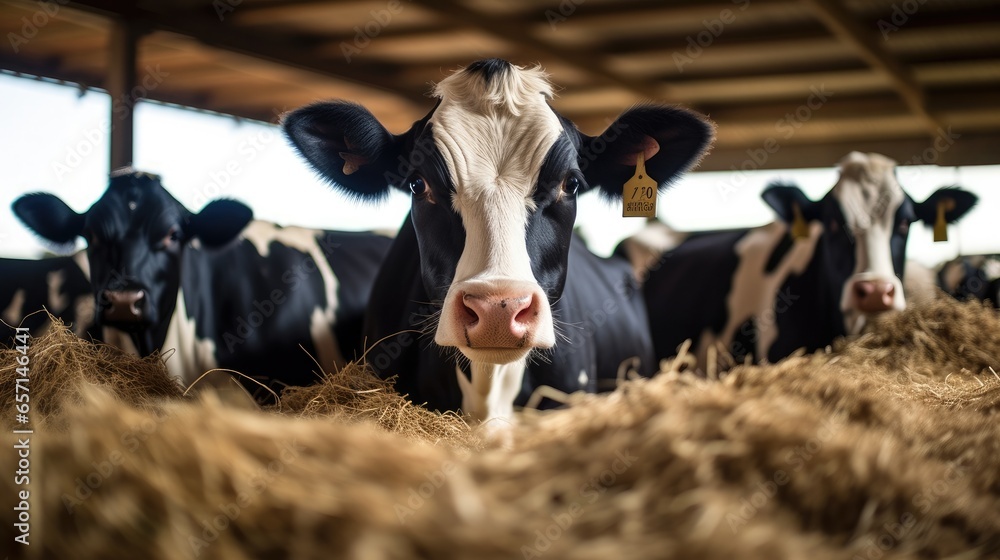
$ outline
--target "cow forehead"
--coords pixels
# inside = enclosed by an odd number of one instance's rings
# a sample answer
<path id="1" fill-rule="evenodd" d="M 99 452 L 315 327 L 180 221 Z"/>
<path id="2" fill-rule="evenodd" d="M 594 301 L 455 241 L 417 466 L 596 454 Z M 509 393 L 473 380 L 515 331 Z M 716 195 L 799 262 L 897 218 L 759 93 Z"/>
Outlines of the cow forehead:
<path id="1" fill-rule="evenodd" d="M 547 155 L 562 133 L 562 124 L 547 102 L 553 91 L 544 72 L 539 69 L 525 69 L 511 65 L 501 72 L 491 74 L 463 69 L 436 85 L 435 94 L 441 100 L 430 119 L 435 146 L 447 166 L 456 190 L 455 205 L 460 208 L 463 201 L 515 197 L 529 200 Z"/>
<path id="2" fill-rule="evenodd" d="M 905 199 L 905 194 L 895 176 L 896 161 L 879 154 L 863 154 L 854 151 L 840 162 L 840 177 L 833 189 L 833 195 L 840 204 L 847 225 L 856 230 L 867 230 L 876 224 L 891 225 L 894 221 L 896 212 Z"/>
<path id="3" fill-rule="evenodd" d="M 108 233 L 120 228 L 131 229 L 150 226 L 155 227 L 176 223 L 180 218 L 180 206 L 161 185 L 157 177 L 143 173 L 113 176 L 108 189 L 87 213 L 87 222 L 93 228 L 98 228 Z"/>

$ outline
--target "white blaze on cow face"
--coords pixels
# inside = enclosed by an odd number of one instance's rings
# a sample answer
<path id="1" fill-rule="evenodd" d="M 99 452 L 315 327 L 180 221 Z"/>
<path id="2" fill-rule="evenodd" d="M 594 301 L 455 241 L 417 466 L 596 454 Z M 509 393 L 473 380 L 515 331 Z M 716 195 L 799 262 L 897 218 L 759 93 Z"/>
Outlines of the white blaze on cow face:
<path id="1" fill-rule="evenodd" d="M 865 324 L 866 316 L 891 309 L 900 310 L 905 308 L 902 283 L 896 275 L 891 252 L 891 240 L 897 226 L 896 213 L 907 197 L 895 177 L 896 162 L 882 155 L 851 152 L 840 163 L 840 179 L 833 189 L 833 195 L 840 205 L 848 232 L 854 239 L 855 257 L 855 268 L 852 275 L 845 284 L 841 298 L 841 309 L 844 313 L 846 330 L 850 334 L 857 334 Z"/>
<path id="2" fill-rule="evenodd" d="M 542 70 L 513 68 L 489 77 L 460 71 L 440 83 L 435 90 L 441 101 L 430 120 L 435 144 L 446 165 L 454 186 L 453 200 L 437 202 L 450 205 L 461 217 L 467 239 L 446 297 L 434 342 L 440 345 L 457 347 L 474 363 L 503 364 L 523 360 L 532 348 L 550 348 L 556 340 L 548 301 L 532 272 L 526 240 L 527 219 L 535 207 L 533 196 L 542 164 L 563 129 L 559 119 L 547 104 L 552 90 Z"/>

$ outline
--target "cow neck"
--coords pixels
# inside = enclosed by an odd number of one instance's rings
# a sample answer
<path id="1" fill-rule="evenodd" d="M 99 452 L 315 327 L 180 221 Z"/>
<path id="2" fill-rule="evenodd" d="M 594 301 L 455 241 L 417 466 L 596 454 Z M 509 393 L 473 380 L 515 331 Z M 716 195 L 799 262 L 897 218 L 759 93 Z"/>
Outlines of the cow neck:
<path id="1" fill-rule="evenodd" d="M 142 331 L 130 333 L 130 338 L 141 356 L 149 356 L 155 352 L 163 350 L 173 318 L 176 314 L 176 302 L 172 302 L 168 300 L 166 307 L 173 310 L 169 321 L 162 321 L 158 324 L 152 327 L 144 329 Z M 177 295 L 171 295 L 165 296 L 180 298 L 179 292 Z"/>
<path id="2" fill-rule="evenodd" d="M 823 231 L 815 243 L 815 248 L 807 267 L 799 274 L 790 274 L 780 289 L 798 298 L 789 304 L 786 312 L 776 314 L 776 323 L 780 332 L 789 332 L 809 336 L 809 340 L 804 340 L 797 346 L 803 346 L 811 351 L 825 346 L 835 338 L 846 334 L 844 316 L 840 309 L 840 289 L 847 278 L 834 278 L 832 267 L 827 264 L 829 257 L 825 248 L 823 237 L 827 233 Z M 816 222 L 812 222 L 811 227 L 823 227 Z M 789 354 L 795 348 L 788 349 Z"/>
<path id="3" fill-rule="evenodd" d="M 210 265 L 208 254 L 196 246 L 189 246 L 182 255 L 181 275 L 172 314 L 164 330 L 159 348 L 168 354 L 166 364 L 169 373 L 187 387 L 205 372 L 218 366 L 215 356 L 215 347 L 211 337 L 202 333 L 200 338 L 196 325 L 206 326 L 204 303 L 210 295 L 196 289 L 199 271 L 209 270 Z M 207 378 L 210 384 L 214 379 L 222 375 Z"/>
<path id="4" fill-rule="evenodd" d="M 513 403 L 521 388 L 526 365 L 526 358 L 506 364 L 470 363 L 471 380 L 467 379 L 461 368 L 456 365 L 456 374 L 462 394 L 462 412 L 471 419 L 480 421 L 487 431 L 500 430 L 513 422 Z"/>

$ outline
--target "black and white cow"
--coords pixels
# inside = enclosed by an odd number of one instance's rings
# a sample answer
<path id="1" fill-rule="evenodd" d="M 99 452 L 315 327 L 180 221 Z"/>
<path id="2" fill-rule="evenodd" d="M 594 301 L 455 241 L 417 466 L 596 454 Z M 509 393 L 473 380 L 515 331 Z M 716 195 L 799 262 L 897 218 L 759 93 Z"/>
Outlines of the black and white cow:
<path id="1" fill-rule="evenodd" d="M 93 326 L 94 302 L 88 278 L 86 256 L 82 251 L 72 256 L 52 257 L 37 259 L 20 259 L 0 258 L 0 340 L 0 344 L 10 346 L 15 332 L 14 327 L 27 327 L 32 336 L 39 336 L 49 328 L 49 318 L 43 309 L 60 319 L 79 336 L 86 337 Z"/>
<path id="2" fill-rule="evenodd" d="M 397 236 L 374 286 L 366 331 L 370 340 L 379 342 L 367 358 L 382 375 L 398 375 L 397 388 L 415 402 L 439 409 L 460 409 L 474 420 L 510 419 L 514 403 L 523 403 L 533 389 L 545 384 L 563 391 L 595 390 L 601 377 L 614 377 L 621 361 L 639 356 L 643 373 L 653 372 L 652 349 L 641 298 L 625 260 L 596 258 L 573 234 L 577 195 L 596 188 L 607 197 L 621 199 L 623 184 L 634 174 L 639 154 L 643 154 L 647 173 L 663 187 L 699 160 L 713 135 L 712 124 L 687 111 L 672 107 L 640 106 L 625 113 L 600 137 L 587 137 L 548 105 L 553 91 L 544 71 L 493 59 L 476 62 L 444 79 L 434 90 L 438 105 L 404 134 L 393 136 L 365 108 L 346 102 L 320 103 L 294 111 L 283 121 L 288 136 L 313 167 L 340 189 L 368 199 L 382 198 L 393 188 L 412 193 L 411 211 Z M 417 337 L 414 328 L 433 336 Z"/>
<path id="3" fill-rule="evenodd" d="M 625 254 L 637 265 L 637 274 L 646 278 L 643 287 L 658 358 L 672 357 L 685 339 L 693 339 L 700 365 L 705 366 L 709 347 L 726 349 L 739 362 L 749 356 L 774 362 L 800 348 L 810 351 L 828 346 L 836 337 L 859 333 L 870 315 L 906 307 L 902 281 L 909 224 L 919 220 L 930 226 L 936 222 L 939 201 L 951 200 L 943 217 L 949 224 L 958 220 L 977 203 L 977 196 L 956 188 L 942 188 L 920 203 L 907 196 L 895 178 L 896 162 L 878 154 L 851 153 L 840 162 L 840 178 L 830 192 L 819 201 L 811 201 L 795 186 L 771 185 L 761 195 L 780 220 L 758 228 L 682 236 L 659 223 L 648 224 L 647 231 L 619 245 L 617 252 Z M 790 233 L 798 215 L 808 237 L 795 240 Z"/>
<path id="4" fill-rule="evenodd" d="M 963 301 L 972 298 L 984 301 L 989 301 L 996 307 L 1000 307 L 1000 261 L 1000 257 L 993 255 L 969 255 L 958 257 L 941 265 L 937 273 L 937 285 L 942 291 L 956 299 Z"/>
<path id="5" fill-rule="evenodd" d="M 189 212 L 161 186 L 158 176 L 126 170 L 113 174 L 107 191 L 86 213 L 78 214 L 53 195 L 40 193 L 25 195 L 14 202 L 14 213 L 41 237 L 58 244 L 73 242 L 80 235 L 86 240 L 97 323 L 128 331 L 141 356 L 162 349 L 175 351 L 166 361 L 170 373 L 188 385 L 208 369 L 221 367 L 268 381 L 273 389 L 315 381 L 313 357 L 325 368 L 344 363 L 344 353 L 360 349 L 363 317 L 372 281 L 392 239 L 371 233 L 321 231 L 254 221 L 249 207 L 232 200 L 214 200 L 198 213 Z M 255 384 L 246 385 L 260 395 Z"/>
<path id="6" fill-rule="evenodd" d="M 128 334 L 111 327 L 98 325 L 94 314 L 95 304 L 89 277 L 89 263 L 85 251 L 80 251 L 70 256 L 59 256 L 36 259 L 14 259 L 0 258 L 0 336 L 0 344 L 9 346 L 18 326 L 28 328 L 32 337 L 42 336 L 50 327 L 49 314 L 59 319 L 77 335 L 88 340 L 101 340 L 134 355 L 138 353 Z"/>

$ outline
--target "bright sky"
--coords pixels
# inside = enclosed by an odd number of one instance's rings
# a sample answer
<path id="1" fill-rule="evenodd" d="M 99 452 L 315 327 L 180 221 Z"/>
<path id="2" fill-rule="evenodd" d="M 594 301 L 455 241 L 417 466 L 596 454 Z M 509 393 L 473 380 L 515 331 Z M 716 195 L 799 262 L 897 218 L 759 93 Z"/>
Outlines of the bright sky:
<path id="1" fill-rule="evenodd" d="M 377 206 L 351 201 L 323 184 L 289 146 L 277 127 L 149 103 L 141 103 L 136 107 L 135 168 L 162 175 L 164 186 L 190 210 L 197 211 L 213 198 L 230 197 L 251 205 L 257 217 L 282 224 L 346 230 L 397 228 L 409 207 L 409 198 L 399 193 Z M 38 191 L 53 192 L 78 212 L 86 211 L 107 187 L 109 97 L 103 93 L 0 74 L 0 122 L 5 123 L 0 145 L 0 256 L 34 258 L 47 248 L 11 214 L 10 204 L 23 193 Z M 768 182 L 779 179 L 797 182 L 811 198 L 818 199 L 835 183 L 837 171 L 829 169 L 690 174 L 659 198 L 659 216 L 678 230 L 700 230 L 762 225 L 774 217 L 758 196 Z M 898 169 L 900 181 L 914 199 L 921 201 L 940 186 L 957 184 L 980 195 L 980 204 L 956 227 L 952 226 L 948 243 L 932 243 L 929 228 L 911 228 L 908 257 L 930 265 L 960 254 L 1000 253 L 1000 237 L 997 233 L 996 212 L 1000 207 L 1000 166 L 963 167 L 909 166 Z M 608 255 L 618 241 L 642 226 L 642 219 L 620 217 L 620 207 L 606 204 L 594 195 L 584 195 L 579 204 L 578 223 L 593 250 Z M 952 149 L 962 149 L 960 139 Z"/>

